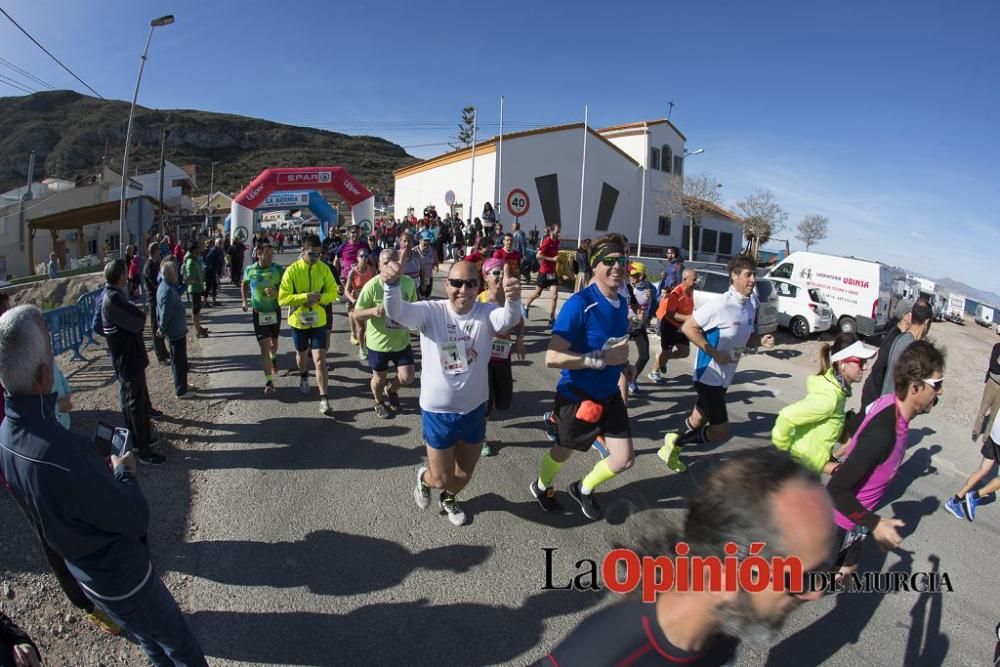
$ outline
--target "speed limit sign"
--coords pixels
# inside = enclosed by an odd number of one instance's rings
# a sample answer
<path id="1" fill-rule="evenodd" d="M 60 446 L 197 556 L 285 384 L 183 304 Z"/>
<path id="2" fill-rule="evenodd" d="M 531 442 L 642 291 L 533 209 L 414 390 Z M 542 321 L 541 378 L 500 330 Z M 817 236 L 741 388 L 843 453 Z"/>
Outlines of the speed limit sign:
<path id="1" fill-rule="evenodd" d="M 515 217 L 521 217 L 525 215 L 529 209 L 530 205 L 530 200 L 526 192 L 518 187 L 510 191 L 506 199 L 506 207 L 510 214 Z"/>

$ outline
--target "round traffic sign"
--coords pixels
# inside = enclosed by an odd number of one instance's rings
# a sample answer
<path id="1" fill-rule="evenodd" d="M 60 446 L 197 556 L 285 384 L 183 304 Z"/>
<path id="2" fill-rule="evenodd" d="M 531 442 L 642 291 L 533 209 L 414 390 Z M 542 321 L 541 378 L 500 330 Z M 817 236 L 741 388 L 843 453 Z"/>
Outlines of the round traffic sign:
<path id="1" fill-rule="evenodd" d="M 506 207 L 510 214 L 515 217 L 521 217 L 526 214 L 530 207 L 530 200 L 526 192 L 518 187 L 510 191 L 506 199 Z"/>
<path id="2" fill-rule="evenodd" d="M 445 201 L 446 205 L 450 207 L 453 206 L 456 200 L 456 196 L 454 192 L 449 189 L 445 194 Z"/>

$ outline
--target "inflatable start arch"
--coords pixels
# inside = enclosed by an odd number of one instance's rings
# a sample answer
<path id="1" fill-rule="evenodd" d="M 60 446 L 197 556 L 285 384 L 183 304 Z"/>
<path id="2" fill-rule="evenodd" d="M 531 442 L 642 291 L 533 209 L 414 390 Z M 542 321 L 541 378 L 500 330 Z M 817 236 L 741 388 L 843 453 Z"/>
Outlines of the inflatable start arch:
<path id="1" fill-rule="evenodd" d="M 299 168 L 270 168 L 265 170 L 234 198 L 231 208 L 231 230 L 234 239 L 241 236 L 245 239 L 258 230 L 254 229 L 254 210 L 261 206 L 271 193 L 279 191 L 318 190 L 333 190 L 343 197 L 351 207 L 353 223 L 361 224 L 363 220 L 371 223 L 374 217 L 374 198 L 371 192 L 342 167 L 303 167 Z"/>

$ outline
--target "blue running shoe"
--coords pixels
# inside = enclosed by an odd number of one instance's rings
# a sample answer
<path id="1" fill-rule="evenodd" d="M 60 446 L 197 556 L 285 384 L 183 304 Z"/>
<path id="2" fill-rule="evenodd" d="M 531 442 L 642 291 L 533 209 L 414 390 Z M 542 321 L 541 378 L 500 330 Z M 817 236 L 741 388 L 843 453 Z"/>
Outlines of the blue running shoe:
<path id="1" fill-rule="evenodd" d="M 601 459 L 605 459 L 609 457 L 609 452 L 602 436 L 598 436 L 592 443 L 592 447 L 599 455 Z"/>
<path id="2" fill-rule="evenodd" d="M 636 382 L 635 383 L 634 381 L 629 383 L 628 388 L 630 394 L 639 394 L 639 388 Z"/>
<path id="3" fill-rule="evenodd" d="M 543 420 L 546 436 L 551 442 L 557 442 L 557 432 L 556 425 L 552 419 L 552 412 L 550 411 L 543 414 Z"/>
<path id="4" fill-rule="evenodd" d="M 965 519 L 966 517 L 964 509 L 961 503 L 955 501 L 954 497 L 950 497 L 945 504 L 945 508 L 954 516 L 958 519 Z"/>
<path id="5" fill-rule="evenodd" d="M 976 491 L 969 491 L 965 497 L 965 504 L 967 517 L 970 522 L 975 520 L 976 510 L 978 503 L 978 499 Z"/>

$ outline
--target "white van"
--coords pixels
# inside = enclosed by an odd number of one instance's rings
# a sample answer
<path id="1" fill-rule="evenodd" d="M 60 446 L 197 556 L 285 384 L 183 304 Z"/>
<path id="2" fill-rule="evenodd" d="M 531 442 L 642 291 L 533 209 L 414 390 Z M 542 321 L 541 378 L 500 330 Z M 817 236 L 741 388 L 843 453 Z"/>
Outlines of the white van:
<path id="1" fill-rule="evenodd" d="M 994 323 L 994 308 L 991 306 L 981 304 L 977 306 L 975 320 L 979 325 L 988 326 Z"/>
<path id="2" fill-rule="evenodd" d="M 834 326 L 842 332 L 855 332 L 861 335 L 869 336 L 882 332 L 890 326 L 894 275 L 888 267 L 874 261 L 836 256 L 812 252 L 795 251 L 768 271 L 769 275 L 776 278 L 786 278 L 811 288 L 819 288 L 832 310 Z"/>

